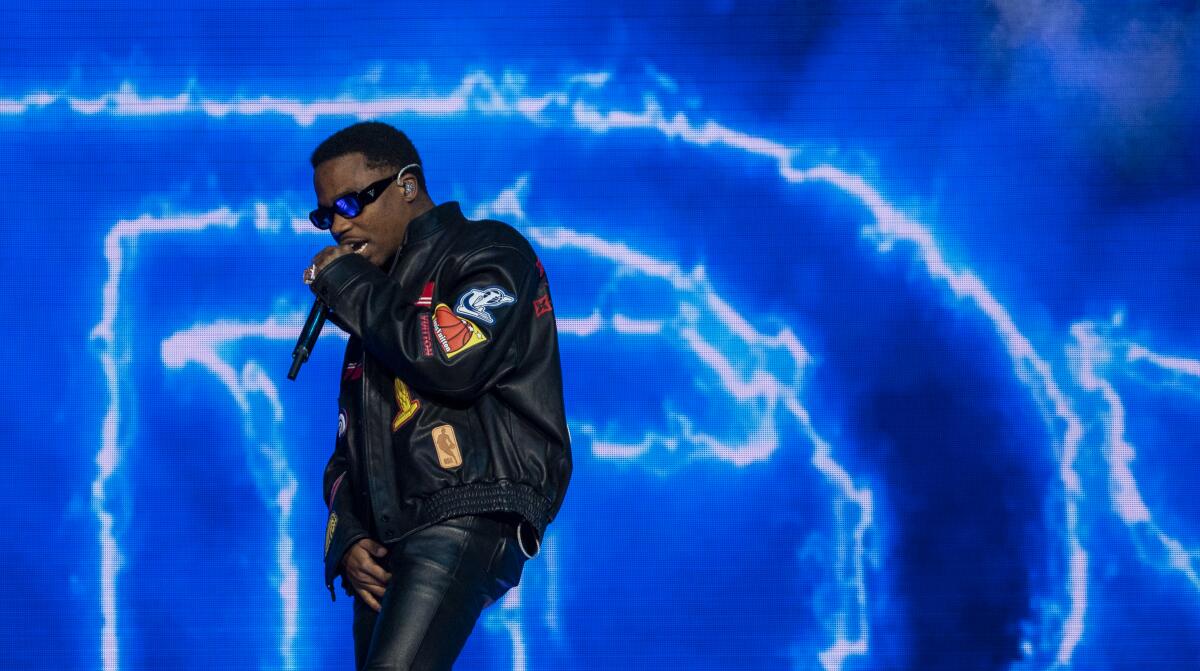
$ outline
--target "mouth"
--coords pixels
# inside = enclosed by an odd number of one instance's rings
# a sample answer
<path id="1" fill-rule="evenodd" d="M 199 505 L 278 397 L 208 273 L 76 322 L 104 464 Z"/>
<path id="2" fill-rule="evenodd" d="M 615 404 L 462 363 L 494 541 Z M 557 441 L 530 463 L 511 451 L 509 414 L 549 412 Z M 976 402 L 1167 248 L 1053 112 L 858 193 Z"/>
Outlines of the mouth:
<path id="1" fill-rule="evenodd" d="M 351 252 L 356 253 L 362 253 L 368 248 L 368 241 L 362 240 L 350 240 L 343 243 L 348 246 Z"/>

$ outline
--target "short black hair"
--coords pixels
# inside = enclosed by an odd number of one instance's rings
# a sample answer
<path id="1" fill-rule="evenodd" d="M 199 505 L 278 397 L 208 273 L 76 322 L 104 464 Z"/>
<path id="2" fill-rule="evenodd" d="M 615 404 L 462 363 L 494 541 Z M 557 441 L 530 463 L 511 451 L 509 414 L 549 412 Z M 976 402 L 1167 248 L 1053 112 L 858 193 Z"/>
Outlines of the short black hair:
<path id="1" fill-rule="evenodd" d="M 426 192 L 424 172 L 420 157 L 411 140 L 401 131 L 384 122 L 371 121 L 354 124 L 338 131 L 322 142 L 311 154 L 311 164 L 314 169 L 324 162 L 352 153 L 363 153 L 369 168 L 388 166 L 398 171 L 408 165 L 416 163 L 419 167 L 410 171 L 416 178 L 422 192 Z"/>

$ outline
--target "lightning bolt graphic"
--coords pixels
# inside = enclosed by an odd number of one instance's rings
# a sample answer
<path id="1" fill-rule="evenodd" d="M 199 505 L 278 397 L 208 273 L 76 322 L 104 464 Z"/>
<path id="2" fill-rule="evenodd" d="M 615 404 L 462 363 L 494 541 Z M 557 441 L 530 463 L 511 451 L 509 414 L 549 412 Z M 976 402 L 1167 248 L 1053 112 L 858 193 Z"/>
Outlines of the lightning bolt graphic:
<path id="1" fill-rule="evenodd" d="M 930 229 L 889 203 L 878 190 L 861 177 L 827 164 L 798 168 L 802 152 L 779 142 L 735 130 L 712 120 L 694 122 L 684 113 L 667 114 L 652 95 L 645 96 L 642 110 L 601 109 L 581 94 L 561 90 L 526 96 L 519 77 L 497 82 L 485 73 L 472 72 L 445 95 L 390 96 L 360 101 L 348 95 L 312 100 L 267 96 L 222 100 L 200 97 L 186 91 L 173 97 L 141 96 L 130 83 L 91 99 L 45 91 L 0 100 L 0 114 L 25 114 L 65 104 L 75 114 L 123 117 L 200 114 L 212 117 L 277 115 L 307 126 L 320 117 L 378 118 L 395 116 L 460 117 L 468 115 L 520 117 L 538 125 L 559 124 L 599 134 L 632 129 L 655 131 L 665 138 L 774 160 L 781 178 L 790 184 L 822 184 L 858 203 L 872 214 L 873 223 L 860 231 L 884 254 L 902 246 L 910 250 L 929 278 L 989 323 L 1011 359 L 1014 372 L 1040 407 L 1049 433 L 1056 437 L 1053 448 L 1064 493 L 1064 531 L 1069 570 L 1066 587 L 1069 603 L 1054 656 L 1058 664 L 1067 665 L 1082 636 L 1087 602 L 1087 555 L 1078 534 L 1078 507 L 1083 493 L 1075 467 L 1083 425 L 1049 365 L 978 276 L 947 261 Z M 813 447 L 812 465 L 857 513 L 841 527 L 839 556 L 846 557 L 852 604 L 839 618 L 834 641 L 819 657 L 826 670 L 840 669 L 850 655 L 865 655 L 869 650 L 863 540 L 874 519 L 870 490 L 856 486 L 850 474 L 832 457 L 832 447 L 818 435 L 799 397 L 798 379 L 785 383 L 767 374 L 747 377 L 727 355 L 704 339 L 704 331 L 710 325 L 730 331 L 744 343 L 789 352 L 798 371 L 809 361 L 806 352 L 787 328 L 774 335 L 761 334 L 715 293 L 699 268 L 687 273 L 674 265 L 590 234 L 555 228 L 528 229 L 536 242 L 551 249 L 574 250 L 669 284 L 685 297 L 671 323 L 594 315 L 565 322 L 563 332 L 584 335 L 607 329 L 629 334 L 654 334 L 673 328 L 697 359 L 715 371 L 725 391 L 737 400 L 753 399 L 771 410 L 781 406 L 801 427 Z M 101 357 L 109 383 L 110 399 L 93 498 L 101 528 L 105 670 L 115 669 L 115 602 L 110 592 L 119 562 L 106 509 L 105 489 L 120 456 L 116 427 L 122 353 L 107 315 L 116 311 L 115 294 L 120 262 L 110 255 L 110 280 L 105 289 L 105 315 L 94 336 L 105 345 Z M 770 425 L 744 444 L 731 446 L 681 423 L 682 438 L 701 448 L 698 454 L 742 465 L 769 458 L 778 443 Z M 598 455 L 633 457 L 670 438 L 650 437 L 640 445 L 598 445 Z M 584 91 L 601 89 L 609 78 L 598 73 L 574 80 Z"/>
<path id="2" fill-rule="evenodd" d="M 264 368 L 254 361 L 247 361 L 240 372 L 218 354 L 223 347 L 246 338 L 289 341 L 297 338 L 306 314 L 298 312 L 282 318 L 272 317 L 262 323 L 251 324 L 223 321 L 210 324 L 199 324 L 172 335 L 161 343 L 162 362 L 169 369 L 180 369 L 190 364 L 197 364 L 214 375 L 226 388 L 243 414 L 243 431 L 255 457 L 266 464 L 266 477 L 258 475 L 263 469 L 254 467 L 255 459 L 250 459 L 263 500 L 276 516 L 278 588 L 283 626 L 279 650 L 285 669 L 297 669 L 293 646 L 298 632 L 299 599 L 298 595 L 299 573 L 293 558 L 293 542 L 290 531 L 291 515 L 297 484 L 289 465 L 281 436 L 284 414 L 277 388 Z M 260 396 L 268 403 L 269 413 L 254 412 L 253 396 Z M 271 418 L 263 430 L 256 425 L 255 418 L 264 414 Z"/>
<path id="3" fill-rule="evenodd" d="M 128 341 L 118 323 L 122 274 L 124 270 L 126 253 L 132 250 L 141 236 L 172 231 L 200 232 L 212 228 L 231 228 L 237 225 L 238 217 L 225 207 L 200 217 L 157 218 L 146 215 L 136 219 L 119 221 L 105 237 L 105 254 L 108 264 L 108 276 L 103 288 L 101 319 L 91 333 L 92 341 L 97 343 L 109 397 L 109 405 L 103 421 L 101 445 L 96 457 L 97 476 L 92 485 L 92 506 L 99 525 L 101 634 L 101 656 L 104 671 L 115 671 L 119 668 L 118 611 L 116 596 L 116 582 L 122 559 L 114 529 L 117 513 L 109 507 L 114 503 L 108 486 L 121 464 L 123 442 L 120 421 L 123 408 L 132 406 L 132 393 L 122 391 L 128 384 L 127 366 L 132 356 Z M 132 510 L 122 510 L 125 517 L 132 516 Z"/>
<path id="4" fill-rule="evenodd" d="M 104 421 L 101 446 L 97 455 L 98 475 L 92 486 L 92 504 L 99 523 L 102 628 L 101 635 L 102 668 L 106 671 L 119 670 L 118 607 L 115 589 L 122 561 L 118 538 L 114 531 L 117 512 L 111 509 L 110 483 L 122 462 L 124 443 L 121 425 L 122 409 L 133 404 L 127 369 L 133 355 L 120 321 L 121 285 L 127 262 L 143 235 L 173 233 L 201 233 L 208 230 L 236 228 L 243 219 L 252 219 L 257 230 L 280 230 L 280 220 L 269 218 L 267 205 L 260 203 L 254 205 L 252 218 L 224 207 L 207 213 L 159 217 L 147 214 L 117 223 L 105 237 L 105 255 L 108 262 L 108 277 L 103 289 L 101 321 L 94 327 L 91 338 L 101 346 L 99 354 L 107 383 L 109 404 Z M 162 359 L 167 368 L 178 368 L 193 362 L 212 372 L 229 390 L 244 413 L 246 437 L 252 443 L 259 439 L 250 415 L 252 394 L 262 395 L 270 405 L 274 423 L 258 450 L 268 463 L 273 483 L 270 497 L 260 481 L 266 502 L 277 510 L 278 519 L 277 561 L 280 574 L 279 587 L 284 628 L 280 649 L 286 668 L 295 668 L 292 650 L 296 632 L 298 572 L 292 559 L 293 545 L 288 528 L 295 487 L 277 431 L 283 414 L 274 384 L 257 363 L 249 362 L 240 375 L 217 355 L 217 345 L 247 337 L 296 339 L 304 317 L 292 315 L 282 320 L 275 318 L 257 326 L 223 322 L 179 333 L 162 344 Z M 305 219 L 290 217 L 292 229 L 307 233 L 314 230 Z M 132 516 L 132 510 L 123 510 L 124 517 Z"/>
<path id="5" fill-rule="evenodd" d="M 1126 439 L 1126 410 L 1123 400 L 1112 380 L 1132 364 L 1145 363 L 1160 372 L 1195 384 L 1200 383 L 1200 360 L 1158 354 L 1141 345 L 1111 337 L 1111 328 L 1102 328 L 1091 322 L 1078 322 L 1070 328 L 1076 342 L 1069 350 L 1081 388 L 1100 396 L 1104 403 L 1103 421 L 1105 429 L 1102 454 L 1108 467 L 1108 494 L 1113 511 L 1130 530 L 1131 537 L 1144 561 L 1175 571 L 1184 576 L 1195 589 L 1200 590 L 1200 550 L 1192 550 L 1160 527 L 1142 495 L 1131 466 L 1137 455 L 1136 447 Z"/>

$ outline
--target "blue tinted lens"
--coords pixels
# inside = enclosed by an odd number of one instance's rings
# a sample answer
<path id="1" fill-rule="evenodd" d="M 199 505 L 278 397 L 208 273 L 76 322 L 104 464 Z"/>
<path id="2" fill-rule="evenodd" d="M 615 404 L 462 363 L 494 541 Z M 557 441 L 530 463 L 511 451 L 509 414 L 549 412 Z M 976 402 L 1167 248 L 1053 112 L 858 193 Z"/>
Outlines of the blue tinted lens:
<path id="1" fill-rule="evenodd" d="M 343 216 L 349 218 L 357 217 L 361 211 L 361 205 L 356 195 L 348 195 L 340 198 L 334 203 L 334 208 Z"/>
<path id="2" fill-rule="evenodd" d="M 332 214 L 328 211 L 322 208 L 321 209 L 313 210 L 309 216 L 310 222 L 319 229 L 324 230 L 328 230 L 332 225 Z"/>

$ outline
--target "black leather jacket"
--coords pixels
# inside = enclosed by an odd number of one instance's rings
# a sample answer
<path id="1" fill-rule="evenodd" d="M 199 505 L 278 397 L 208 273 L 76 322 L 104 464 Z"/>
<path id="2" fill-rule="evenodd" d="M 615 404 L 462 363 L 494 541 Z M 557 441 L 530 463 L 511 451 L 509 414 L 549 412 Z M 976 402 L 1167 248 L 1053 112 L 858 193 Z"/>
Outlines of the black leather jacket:
<path id="1" fill-rule="evenodd" d="M 388 545 L 423 527 L 460 515 L 502 512 L 520 515 L 542 533 L 560 508 L 572 467 L 564 409 L 556 327 L 545 272 L 528 242 L 511 227 L 496 221 L 468 221 L 454 202 L 442 204 L 412 221 L 389 273 L 356 254 L 345 255 L 328 264 L 311 285 L 312 290 L 332 311 L 330 318 L 350 334 L 340 388 L 338 438 L 324 474 L 324 493 L 330 512 L 326 535 L 326 583 L 331 588 L 344 554 L 357 540 L 368 536 Z"/>

